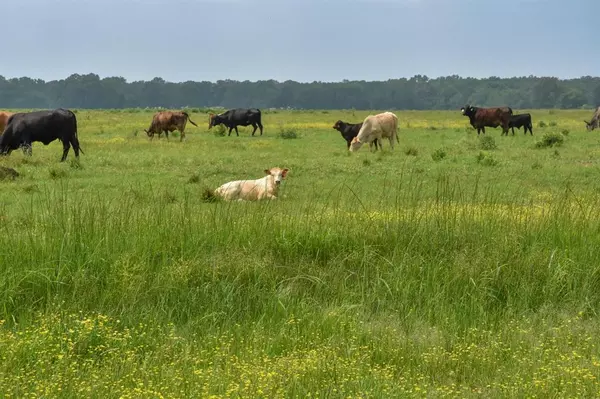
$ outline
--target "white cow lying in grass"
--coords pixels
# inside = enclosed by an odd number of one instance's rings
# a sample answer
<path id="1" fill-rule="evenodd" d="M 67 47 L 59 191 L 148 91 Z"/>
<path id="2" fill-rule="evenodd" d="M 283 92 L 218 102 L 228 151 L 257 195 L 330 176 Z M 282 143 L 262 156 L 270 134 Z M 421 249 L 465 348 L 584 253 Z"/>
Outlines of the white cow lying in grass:
<path id="1" fill-rule="evenodd" d="M 349 150 L 355 152 L 364 144 L 369 143 L 370 150 L 374 141 L 378 139 L 381 148 L 382 138 L 388 138 L 392 149 L 394 148 L 394 138 L 399 144 L 399 139 L 397 134 L 398 122 L 397 116 L 391 112 L 386 112 L 367 116 L 364 120 L 361 128 L 357 136 L 353 138 Z M 377 143 L 375 143 L 375 150 L 377 150 Z"/>
<path id="2" fill-rule="evenodd" d="M 288 168 L 282 169 L 277 167 L 264 170 L 267 176 L 254 180 L 238 180 L 229 182 L 222 185 L 211 193 L 209 189 L 205 194 L 205 198 L 209 199 L 214 197 L 218 197 L 228 201 L 235 200 L 248 200 L 252 201 L 266 199 L 276 199 L 278 192 L 281 183 L 288 173 Z"/>

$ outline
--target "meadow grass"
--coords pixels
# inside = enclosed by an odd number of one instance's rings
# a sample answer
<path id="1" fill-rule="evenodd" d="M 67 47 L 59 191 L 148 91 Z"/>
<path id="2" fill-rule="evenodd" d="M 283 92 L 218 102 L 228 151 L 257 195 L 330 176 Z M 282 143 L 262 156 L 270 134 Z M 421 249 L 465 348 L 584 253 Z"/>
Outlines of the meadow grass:
<path id="1" fill-rule="evenodd" d="M 383 153 L 347 152 L 344 139 L 330 127 L 338 119 L 357 123 L 368 111 L 263 111 L 264 136 L 250 137 L 251 128 L 240 128 L 240 137 L 223 137 L 207 131 L 207 114 L 190 113 L 198 128 L 188 125 L 184 143 L 176 137 L 149 140 L 144 133 L 153 112 L 92 111 L 78 110 L 79 134 L 85 156 L 59 164 L 62 146 L 34 144 L 32 158 L 16 151 L 0 163 L 20 172 L 20 178 L 0 182 L 0 391 L 4 397 L 396 397 L 592 397 L 600 395 L 600 349 L 598 345 L 600 292 L 600 210 L 597 197 L 599 141 L 580 120 L 589 114 L 584 111 L 530 110 L 535 121 L 546 120 L 546 128 L 534 127 L 534 135 L 501 137 L 498 128 L 479 138 L 459 112 L 397 112 L 400 122 L 400 143 L 392 153 L 386 140 Z M 257 178 L 272 165 L 291 168 L 277 201 L 253 203 L 203 202 L 202 191 L 234 179 Z M 563 137 L 561 146 L 538 147 L 545 134 Z M 295 139 L 279 139 L 280 130 L 298 132 Z"/>

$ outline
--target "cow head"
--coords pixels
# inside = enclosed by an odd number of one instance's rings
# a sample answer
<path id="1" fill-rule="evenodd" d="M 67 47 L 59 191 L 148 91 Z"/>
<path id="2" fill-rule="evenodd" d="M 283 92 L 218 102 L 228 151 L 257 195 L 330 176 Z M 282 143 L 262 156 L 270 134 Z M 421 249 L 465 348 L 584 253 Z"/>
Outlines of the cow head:
<path id="1" fill-rule="evenodd" d="M 273 167 L 275 168 L 265 169 L 264 172 L 268 175 L 273 176 L 274 182 L 276 186 L 279 186 L 288 173 L 289 169 L 287 168 L 282 169 L 278 167 Z"/>
<path id="2" fill-rule="evenodd" d="M 218 125 L 219 124 L 219 120 L 218 115 L 213 114 L 215 113 L 210 113 L 209 116 L 209 122 L 208 129 L 210 129 L 214 126 Z"/>
<path id="3" fill-rule="evenodd" d="M 354 152 L 358 150 L 364 144 L 359 140 L 358 136 L 357 136 L 353 138 L 350 145 L 349 151 Z"/>
<path id="4" fill-rule="evenodd" d="M 594 130 L 595 126 L 595 125 L 590 122 L 584 120 L 584 121 L 586 124 L 586 128 L 589 132 L 590 131 Z"/>
<path id="5" fill-rule="evenodd" d="M 476 107 L 471 106 L 468 104 L 461 108 L 461 112 L 463 116 L 465 116 L 470 117 L 474 115 L 476 111 Z"/>
<path id="6" fill-rule="evenodd" d="M 342 127 L 343 122 L 340 120 L 339 120 L 331 127 L 334 129 L 339 131 L 343 128 Z"/>
<path id="7" fill-rule="evenodd" d="M 146 129 L 144 129 L 144 133 L 145 131 L 149 137 L 152 135 L 151 131 L 150 131 Z"/>

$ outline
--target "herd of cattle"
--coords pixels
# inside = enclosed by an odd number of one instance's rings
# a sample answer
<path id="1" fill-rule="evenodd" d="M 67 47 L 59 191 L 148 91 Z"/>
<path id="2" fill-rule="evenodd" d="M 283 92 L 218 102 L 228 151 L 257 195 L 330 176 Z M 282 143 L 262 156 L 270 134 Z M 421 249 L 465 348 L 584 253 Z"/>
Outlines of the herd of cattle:
<path id="1" fill-rule="evenodd" d="M 7 155 L 15 149 L 22 148 L 25 154 L 31 155 L 32 142 L 41 142 L 46 145 L 58 139 L 63 143 L 63 153 L 61 161 L 65 160 L 72 145 L 76 158 L 82 151 L 77 134 L 77 120 L 75 114 L 70 110 L 60 108 L 51 110 L 15 113 L 0 112 L 0 155 Z M 353 124 L 338 120 L 332 128 L 339 131 L 346 142 L 348 151 L 355 151 L 368 142 L 370 149 L 375 145 L 375 150 L 382 147 L 382 139 L 387 138 L 393 150 L 394 141 L 399 142 L 397 131 L 398 127 L 398 118 L 393 112 L 385 112 L 367 116 L 362 122 Z M 483 108 L 466 105 L 460 109 L 462 114 L 468 118 L 472 127 L 485 134 L 485 127 L 502 127 L 502 135 L 508 135 L 508 131 L 523 128 L 525 135 L 528 131 L 533 136 L 531 114 L 514 114 L 510 107 Z M 261 110 L 254 108 L 236 108 L 219 114 L 209 113 L 209 129 L 221 124 L 229 129 L 228 136 L 234 129 L 239 137 L 238 126 L 253 126 L 252 137 L 259 128 L 261 136 L 263 132 Z M 180 142 L 185 138 L 185 128 L 188 121 L 197 126 L 184 111 L 161 111 L 154 114 L 149 128 L 144 130 L 151 140 L 156 133 L 160 137 L 164 132 L 168 140 L 169 133 L 176 130 L 180 132 Z M 590 131 L 600 127 L 600 107 L 598 107 L 589 122 L 585 120 L 586 128 Z"/>

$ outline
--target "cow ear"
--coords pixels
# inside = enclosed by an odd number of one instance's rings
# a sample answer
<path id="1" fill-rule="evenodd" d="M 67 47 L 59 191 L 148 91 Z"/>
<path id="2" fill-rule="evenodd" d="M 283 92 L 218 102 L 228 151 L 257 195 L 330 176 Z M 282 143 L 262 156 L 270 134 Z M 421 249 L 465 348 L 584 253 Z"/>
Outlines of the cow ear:
<path id="1" fill-rule="evenodd" d="M 282 171 L 282 176 L 285 178 L 289 170 L 288 168 L 284 168 Z"/>
<path id="2" fill-rule="evenodd" d="M 266 175 L 270 175 L 271 174 L 271 170 L 269 169 L 265 169 L 264 171 Z"/>

